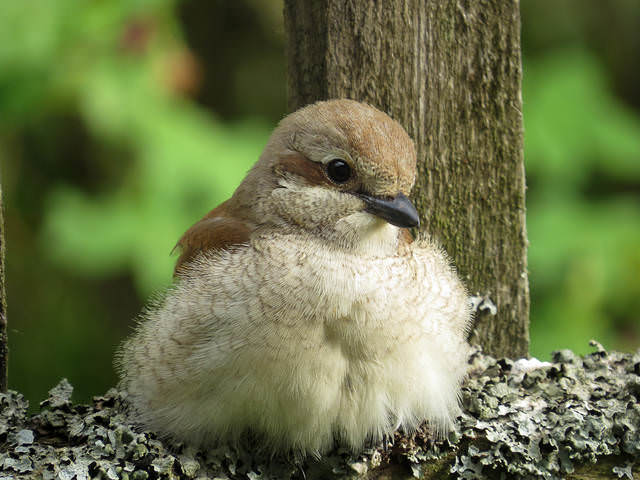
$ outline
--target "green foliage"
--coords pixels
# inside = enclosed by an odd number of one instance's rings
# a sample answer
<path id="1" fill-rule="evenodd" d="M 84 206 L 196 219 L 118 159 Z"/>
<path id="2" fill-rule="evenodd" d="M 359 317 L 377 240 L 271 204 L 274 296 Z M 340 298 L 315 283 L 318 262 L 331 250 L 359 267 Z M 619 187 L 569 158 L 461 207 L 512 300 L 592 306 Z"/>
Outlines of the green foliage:
<path id="1" fill-rule="evenodd" d="M 37 1 L 28 8 L 17 2 L 0 2 L 0 146 L 3 153 L 3 182 L 8 183 L 10 263 L 11 386 L 37 399 L 62 375 L 75 379 L 81 399 L 101 392 L 115 381 L 110 365 L 114 349 L 130 329 L 135 311 L 123 318 L 119 303 L 132 300 L 117 297 L 124 292 L 112 279 L 132 280 L 142 300 L 171 282 L 174 259 L 170 255 L 177 239 L 192 223 L 229 196 L 260 153 L 270 130 L 265 121 L 247 120 L 225 125 L 184 96 L 181 81 L 188 52 L 180 36 L 173 1 L 93 2 L 62 0 L 54 2 Z M 87 161 L 85 174 L 66 170 L 64 153 L 75 167 Z M 72 145 L 86 135 L 89 153 Z M 58 119 L 73 118 L 72 128 L 58 125 Z M 43 175 L 40 185 L 24 174 Z M 16 213 L 18 203 L 25 209 Z"/>
<path id="2" fill-rule="evenodd" d="M 215 124 L 186 105 L 175 108 L 157 109 L 150 115 L 142 108 L 139 120 L 132 122 L 130 131 L 135 133 L 125 139 L 132 146 L 134 159 L 125 181 L 115 191 L 96 197 L 62 185 L 51 193 L 42 240 L 52 258 L 62 267 L 72 268 L 80 273 L 92 275 L 105 275 L 128 269 L 133 272 L 141 295 L 146 296 L 170 282 L 174 258 L 168 256 L 180 235 L 202 215 L 229 196 L 259 154 L 268 134 L 267 128 L 250 124 L 232 128 Z"/>
<path id="3" fill-rule="evenodd" d="M 612 95 L 603 68 L 592 56 L 581 50 L 561 50 L 540 58 L 525 61 L 524 89 L 525 155 L 530 187 L 528 198 L 529 267 L 532 290 L 532 354 L 546 358 L 551 350 L 564 347 L 583 352 L 585 343 L 593 336 L 619 348 L 633 348 L 633 339 L 626 345 L 620 333 L 637 328 L 640 302 L 640 202 L 637 194 L 628 192 L 630 186 L 640 186 L 640 118 Z"/>
<path id="4" fill-rule="evenodd" d="M 15 30 L 9 33 L 18 37 L 19 42 L 5 42 L 0 62 L 11 74 L 3 80 L 11 94 L 2 99 L 3 109 L 16 120 L 34 115 L 35 110 L 54 103 L 53 108 L 76 109 L 92 134 L 102 142 L 116 144 L 130 155 L 123 182 L 112 190 L 96 196 L 83 192 L 79 186 L 56 185 L 50 193 L 41 241 L 45 251 L 60 267 L 72 269 L 80 274 L 106 275 L 129 269 L 133 271 L 139 291 L 144 296 L 170 282 L 172 260 L 169 256 L 177 238 L 197 218 L 229 196 L 259 154 L 268 134 L 267 126 L 254 122 L 231 126 L 221 124 L 188 101 L 174 94 L 167 87 L 162 70 L 171 68 L 167 52 L 182 47 L 174 34 L 173 19 L 158 24 L 167 14 L 172 2 L 162 1 L 136 3 L 82 2 L 68 0 L 64 2 L 41 2 L 42 10 L 35 15 L 11 2 L 4 4 Z M 146 53 L 127 52 L 122 35 L 126 22 L 143 8 L 148 17 L 152 11 L 156 20 L 148 25 L 140 24 L 141 35 L 151 35 Z"/>

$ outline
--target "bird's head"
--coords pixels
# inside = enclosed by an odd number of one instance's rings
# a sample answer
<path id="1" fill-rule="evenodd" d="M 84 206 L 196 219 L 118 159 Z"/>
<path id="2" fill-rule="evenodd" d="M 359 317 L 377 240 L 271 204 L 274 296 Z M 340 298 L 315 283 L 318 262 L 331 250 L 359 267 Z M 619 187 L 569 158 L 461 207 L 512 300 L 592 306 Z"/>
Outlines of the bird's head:
<path id="1" fill-rule="evenodd" d="M 418 214 L 408 197 L 415 180 L 416 170 L 416 157 L 413 142 L 399 123 L 375 108 L 352 100 L 334 100 L 312 104 L 297 111 L 283 119 L 270 138 L 258 162 L 234 195 L 234 200 L 257 214 L 252 220 L 258 223 L 275 223 L 309 231 L 330 241 L 335 241 L 347 246 L 369 241 L 384 242 L 398 237 L 397 227 L 407 228 L 419 225 Z"/>

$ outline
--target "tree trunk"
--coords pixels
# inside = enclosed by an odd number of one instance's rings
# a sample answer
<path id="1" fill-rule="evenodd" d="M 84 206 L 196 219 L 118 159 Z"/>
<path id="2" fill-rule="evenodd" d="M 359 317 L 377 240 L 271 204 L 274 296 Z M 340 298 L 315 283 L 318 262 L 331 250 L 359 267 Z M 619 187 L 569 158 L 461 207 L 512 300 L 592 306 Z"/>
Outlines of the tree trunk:
<path id="1" fill-rule="evenodd" d="M 423 229 L 438 240 L 450 255 L 472 294 L 478 297 L 479 308 L 471 338 L 492 355 L 518 357 L 527 356 L 529 292 L 526 267 L 525 186 L 522 147 L 521 74 L 519 3 L 496 0 L 393 0 L 387 1 L 331 0 L 285 0 L 285 28 L 287 32 L 289 109 L 293 110 L 318 100 L 332 98 L 352 98 L 372 104 L 400 122 L 416 142 L 418 157 L 418 178 L 412 196 L 421 216 Z"/>
<path id="2" fill-rule="evenodd" d="M 2 187 L 0 183 L 0 392 L 6 392 L 8 379 L 8 349 L 7 326 L 6 304 L 4 266 L 5 246 L 3 210 L 2 191 Z"/>

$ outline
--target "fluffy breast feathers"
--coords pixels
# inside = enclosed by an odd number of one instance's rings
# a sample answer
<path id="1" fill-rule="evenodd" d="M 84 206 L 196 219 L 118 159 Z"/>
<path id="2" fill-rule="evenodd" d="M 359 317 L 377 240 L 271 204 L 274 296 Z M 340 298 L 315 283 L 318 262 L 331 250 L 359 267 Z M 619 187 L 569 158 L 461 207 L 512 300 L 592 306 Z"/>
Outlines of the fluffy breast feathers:
<path id="1" fill-rule="evenodd" d="M 249 430 L 259 434 L 273 449 L 317 453 L 329 449 L 335 440 L 357 449 L 370 438 L 377 439 L 400 426 L 410 430 L 426 419 L 437 430 L 446 430 L 458 412 L 458 390 L 465 371 L 468 346 L 465 340 L 470 315 L 466 294 L 442 251 L 425 239 L 406 246 L 402 255 L 366 259 L 342 251 L 327 251 L 310 238 L 268 236 L 256 238 L 248 244 L 199 256 L 160 305 L 148 311 L 135 336 L 124 346 L 120 363 L 124 366 L 124 384 L 147 427 L 179 439 L 206 445 L 222 440 L 236 441 Z"/>
<path id="2" fill-rule="evenodd" d="M 446 430 L 458 412 L 458 391 L 465 373 L 468 350 L 466 335 L 471 315 L 466 293 L 444 253 L 425 237 L 413 242 L 407 229 L 419 226 L 420 217 L 409 196 L 416 177 L 416 155 L 413 143 L 400 124 L 372 106 L 348 100 L 334 100 L 310 105 L 284 118 L 273 132 L 261 156 L 231 197 L 184 233 L 177 246 L 181 253 L 176 265 L 174 286 L 144 313 L 135 333 L 124 345 L 117 356 L 123 384 L 142 424 L 160 434 L 201 445 L 238 441 L 251 431 L 273 450 L 317 454 L 331 448 L 335 441 L 356 449 L 400 427 L 411 430 L 426 420 L 437 432 Z"/>

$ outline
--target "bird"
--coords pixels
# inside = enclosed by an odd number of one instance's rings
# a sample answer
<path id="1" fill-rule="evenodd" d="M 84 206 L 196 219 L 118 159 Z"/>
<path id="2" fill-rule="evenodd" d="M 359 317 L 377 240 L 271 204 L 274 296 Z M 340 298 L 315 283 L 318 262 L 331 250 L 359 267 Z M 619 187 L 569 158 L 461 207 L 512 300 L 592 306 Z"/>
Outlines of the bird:
<path id="1" fill-rule="evenodd" d="M 426 421 L 432 431 L 443 435 L 460 413 L 460 386 L 466 376 L 470 347 L 466 339 L 472 315 L 468 293 L 446 253 L 427 233 L 412 237 L 410 229 L 419 225 L 419 214 L 409 198 L 416 176 L 416 151 L 412 140 L 400 124 L 375 107 L 346 98 L 312 103 L 283 118 L 268 140 L 262 154 L 230 198 L 212 210 L 185 232 L 176 245 L 180 251 L 171 288 L 143 311 L 133 334 L 121 347 L 116 358 L 121 384 L 140 424 L 161 436 L 203 447 L 237 443 L 250 436 L 270 451 L 320 456 L 338 445 L 356 451 L 393 434 L 399 427 L 410 433 Z"/>

